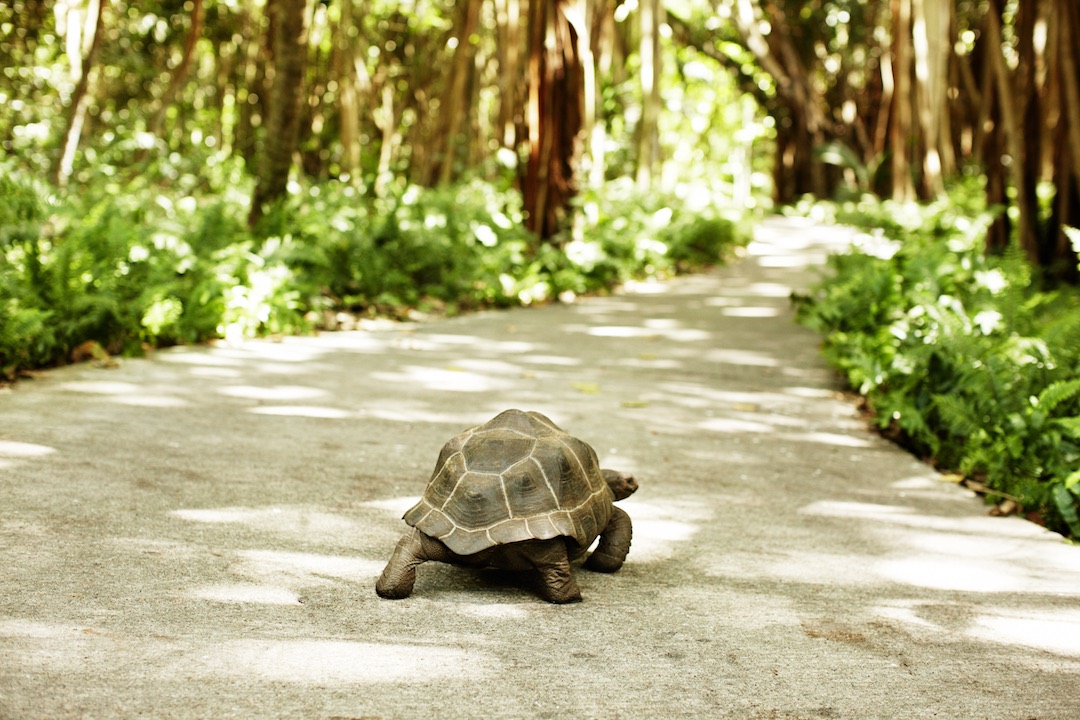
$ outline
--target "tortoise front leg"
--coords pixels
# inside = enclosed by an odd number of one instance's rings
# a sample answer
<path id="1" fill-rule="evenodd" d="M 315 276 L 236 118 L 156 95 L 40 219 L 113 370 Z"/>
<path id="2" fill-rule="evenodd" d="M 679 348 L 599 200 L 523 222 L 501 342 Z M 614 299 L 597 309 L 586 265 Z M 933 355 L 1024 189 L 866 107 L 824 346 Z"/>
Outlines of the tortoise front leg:
<path id="1" fill-rule="evenodd" d="M 600 540 L 596 549 L 586 561 L 585 566 L 591 570 L 601 572 L 615 572 L 621 568 L 630 549 L 632 533 L 632 525 L 629 515 L 617 507 L 613 507 L 613 513 L 608 524 L 601 533 Z"/>
<path id="2" fill-rule="evenodd" d="M 409 596 L 413 589 L 416 577 L 416 567 L 429 560 L 446 562 L 450 560 L 450 552 L 442 543 L 424 534 L 415 528 L 411 528 L 400 540 L 376 584 L 376 591 L 379 596 L 389 599 L 401 599 Z"/>
<path id="3" fill-rule="evenodd" d="M 565 540 L 560 537 L 548 540 L 528 542 L 528 559 L 540 574 L 541 582 L 539 590 L 542 597 L 552 603 L 562 604 L 582 601 L 580 590 L 573 577 Z"/>

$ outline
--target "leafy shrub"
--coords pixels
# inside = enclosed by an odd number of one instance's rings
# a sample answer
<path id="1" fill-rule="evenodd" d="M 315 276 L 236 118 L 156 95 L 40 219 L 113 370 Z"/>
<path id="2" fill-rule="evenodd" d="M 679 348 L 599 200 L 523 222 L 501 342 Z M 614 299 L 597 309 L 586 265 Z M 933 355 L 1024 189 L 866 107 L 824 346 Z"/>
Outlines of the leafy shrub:
<path id="1" fill-rule="evenodd" d="M 517 191 L 476 180 L 434 189 L 410 186 L 387 197 L 374 200 L 361 197 L 350 186 L 333 183 L 316 186 L 280 205 L 260 233 L 286 235 L 298 240 L 284 261 L 293 269 L 307 306 L 387 313 L 399 308 L 432 306 L 448 312 L 479 307 L 516 305 L 547 301 L 562 295 L 602 292 L 630 279 L 669 275 L 722 261 L 730 249 L 748 237 L 741 225 L 715 209 L 689 209 L 679 198 L 658 193 L 646 195 L 634 190 L 632 184 L 613 183 L 602 191 L 589 193 L 579 204 L 581 219 L 576 230 L 545 244 L 524 231 L 521 199 Z"/>
<path id="2" fill-rule="evenodd" d="M 44 188 L 22 177 L 0 171 L 0 295 L 0 373 L 9 377 L 24 368 L 63 362 L 87 340 L 112 353 L 139 353 L 144 347 L 271 334 L 304 332 L 324 325 L 335 312 L 396 315 L 414 308 L 452 313 L 465 309 L 546 302 L 566 293 L 601 292 L 632 278 L 668 275 L 717 262 L 745 236 L 737 223 L 714 208 L 692 208 L 676 196 L 644 195 L 621 183 L 591 194 L 584 203 L 577 238 L 541 243 L 524 229 L 521 196 L 508 187 L 476 180 L 438 188 L 404 187 L 385 197 L 372 198 L 343 183 L 324 183 L 286 197 L 251 230 L 246 223 L 248 193 L 236 191 L 236 167 L 223 165 L 207 175 L 217 194 L 203 196 L 193 174 L 177 174 L 175 191 L 166 192 L 137 175 L 126 180 L 112 176 L 58 202 Z"/>
<path id="3" fill-rule="evenodd" d="M 90 340 L 112 353 L 138 353 L 142 346 L 201 341 L 222 335 L 229 307 L 228 294 L 237 284 L 250 284 L 249 265 L 264 261 L 255 253 L 236 257 L 252 240 L 242 222 L 240 209 L 219 201 L 201 209 L 193 197 L 174 200 L 149 190 L 131 191 L 109 186 L 58 202 L 45 203 L 46 190 L 12 173 L 0 174 L 0 246 L 6 262 L 0 265 L 0 371 L 8 378 L 21 368 L 47 365 L 66 360 L 75 348 Z"/>
<path id="4" fill-rule="evenodd" d="M 1080 491 L 1080 294 L 1074 288 L 1045 293 L 1034 288 L 1032 268 L 1015 249 L 1000 257 L 987 257 L 982 250 L 989 216 L 967 217 L 945 202 L 922 210 L 906 208 L 903 217 L 890 220 L 896 251 L 883 257 L 859 250 L 829 258 L 829 275 L 806 296 L 795 298 L 802 321 L 825 334 L 824 354 L 866 398 L 880 427 L 942 466 L 976 477 L 997 495 L 1016 498 L 1027 509 L 1039 513 L 1052 528 L 1080 537 L 1077 509 Z M 862 201 L 876 220 L 884 206 Z M 845 217 L 858 218 L 848 207 Z"/>
<path id="5" fill-rule="evenodd" d="M 0 378 L 9 377 L 20 367 L 47 363 L 54 353 L 57 341 L 50 325 L 51 313 L 35 301 L 34 286 L 43 276 L 42 248 L 39 243 L 41 228 L 46 218 L 46 206 L 39 188 L 27 178 L 13 174 L 0 172 L 0 278 Z"/>
<path id="6" fill-rule="evenodd" d="M 576 201 L 582 216 L 582 223 L 576 237 L 563 246 L 567 257 L 580 271 L 579 286 L 582 291 L 595 292 L 632 279 L 668 276 L 717 264 L 727 259 L 732 250 L 748 241 L 750 235 L 742 225 L 742 215 L 721 206 L 713 205 L 698 207 L 673 194 L 658 192 L 643 192 L 627 177 L 586 192 Z"/>
<path id="7" fill-rule="evenodd" d="M 412 186 L 397 194 L 373 200 L 359 196 L 351 186 L 332 184 L 313 187 L 305 195 L 295 196 L 277 209 L 269 229 L 298 240 L 284 259 L 298 277 L 307 305 L 366 311 L 392 312 L 396 308 L 434 304 L 452 309 L 511 304 L 520 300 L 509 294 L 505 276 L 520 267 L 534 241 L 521 227 L 520 201 L 516 194 L 476 181 L 448 187 L 431 189 Z"/>

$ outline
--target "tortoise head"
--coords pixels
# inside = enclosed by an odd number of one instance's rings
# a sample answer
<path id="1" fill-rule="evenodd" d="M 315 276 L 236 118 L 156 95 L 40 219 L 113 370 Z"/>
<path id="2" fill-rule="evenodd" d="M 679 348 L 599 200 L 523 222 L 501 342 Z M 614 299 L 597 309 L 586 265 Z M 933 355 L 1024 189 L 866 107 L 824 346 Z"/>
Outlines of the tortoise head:
<path id="1" fill-rule="evenodd" d="M 614 494 L 616 500 L 621 500 L 627 498 L 638 489 L 638 484 L 633 475 L 619 471 L 607 469 L 602 469 L 601 472 L 605 481 Z"/>

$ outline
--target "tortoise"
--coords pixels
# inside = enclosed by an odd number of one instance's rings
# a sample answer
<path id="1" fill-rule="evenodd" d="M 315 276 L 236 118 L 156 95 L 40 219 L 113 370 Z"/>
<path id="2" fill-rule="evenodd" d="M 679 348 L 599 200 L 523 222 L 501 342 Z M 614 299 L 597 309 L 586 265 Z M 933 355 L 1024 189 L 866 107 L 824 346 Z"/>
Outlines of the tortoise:
<path id="1" fill-rule="evenodd" d="M 402 517 L 411 528 L 400 540 L 375 586 L 379 596 L 390 599 L 406 598 L 413 591 L 417 566 L 429 560 L 465 566 L 537 571 L 540 578 L 539 594 L 553 604 L 581 601 L 580 590 L 572 575 L 571 564 L 581 559 L 597 536 L 600 541 L 583 565 L 592 571 L 615 572 L 623 565 L 631 543 L 632 525 L 629 516 L 612 502 L 630 496 L 639 487 L 631 474 L 600 469 L 594 448 L 565 432 L 541 413 L 511 409 L 452 438 L 442 449 L 423 498 Z"/>

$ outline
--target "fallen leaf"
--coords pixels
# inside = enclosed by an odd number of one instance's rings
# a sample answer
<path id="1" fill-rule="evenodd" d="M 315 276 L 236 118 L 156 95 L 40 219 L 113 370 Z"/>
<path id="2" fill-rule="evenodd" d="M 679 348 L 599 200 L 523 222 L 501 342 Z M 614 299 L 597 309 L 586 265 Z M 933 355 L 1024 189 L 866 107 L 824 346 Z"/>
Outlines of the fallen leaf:
<path id="1" fill-rule="evenodd" d="M 587 382 L 576 382 L 570 384 L 574 389 L 583 394 L 587 394 L 591 395 L 600 393 L 600 389 L 599 384 Z"/>
<path id="2" fill-rule="evenodd" d="M 91 340 L 82 343 L 74 348 L 70 355 L 72 363 L 76 363 L 88 361 L 96 367 L 111 368 L 117 367 L 118 363 L 114 360 L 101 344 L 96 341 Z"/>
<path id="3" fill-rule="evenodd" d="M 1014 500 L 1005 500 L 997 506 L 989 511 L 992 516 L 1006 516 L 1015 514 L 1021 508 Z"/>
<path id="4" fill-rule="evenodd" d="M 621 406 L 627 408 L 641 408 L 648 407 L 649 403 L 646 401 L 622 401 Z"/>

